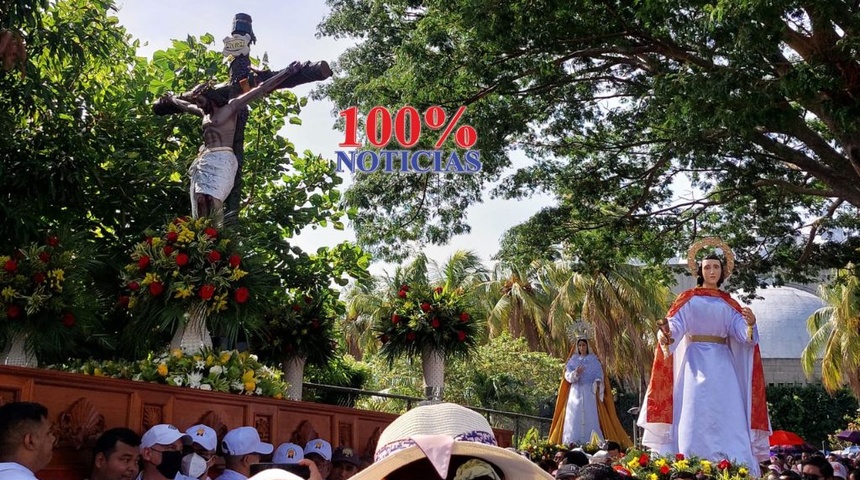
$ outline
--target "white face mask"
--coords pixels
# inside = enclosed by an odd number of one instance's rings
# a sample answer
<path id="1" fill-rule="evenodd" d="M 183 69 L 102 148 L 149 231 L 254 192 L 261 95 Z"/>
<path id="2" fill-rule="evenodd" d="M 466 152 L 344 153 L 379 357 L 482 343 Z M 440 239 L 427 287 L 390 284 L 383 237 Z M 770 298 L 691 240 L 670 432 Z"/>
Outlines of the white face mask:
<path id="1" fill-rule="evenodd" d="M 201 456 L 195 453 L 194 453 L 183 456 L 180 470 L 182 474 L 192 478 L 199 478 L 205 475 L 208 470 L 208 462 Z"/>

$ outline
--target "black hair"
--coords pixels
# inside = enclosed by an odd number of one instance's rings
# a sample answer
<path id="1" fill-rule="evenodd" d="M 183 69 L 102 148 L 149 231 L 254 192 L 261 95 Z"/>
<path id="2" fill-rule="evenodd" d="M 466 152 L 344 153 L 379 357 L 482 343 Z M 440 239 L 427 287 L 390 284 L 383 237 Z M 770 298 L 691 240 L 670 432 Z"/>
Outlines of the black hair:
<path id="1" fill-rule="evenodd" d="M 619 443 L 614 441 L 608 440 L 606 441 L 605 441 L 601 448 L 603 450 L 607 451 L 607 452 L 611 450 L 618 450 L 619 452 L 623 452 L 623 451 Z"/>
<path id="2" fill-rule="evenodd" d="M 696 480 L 697 478 L 696 474 L 692 472 L 682 471 L 677 471 L 670 476 L 670 480 Z"/>
<path id="3" fill-rule="evenodd" d="M 585 338 L 579 338 L 578 340 L 577 338 L 576 344 L 577 354 L 578 352 L 578 347 L 580 342 L 584 342 L 586 346 L 587 350 L 587 353 L 590 353 L 590 346 L 587 339 Z"/>
<path id="4" fill-rule="evenodd" d="M 783 471 L 778 474 L 778 478 L 788 480 L 801 480 L 802 478 L 800 474 L 792 470 L 786 470 L 784 471 Z"/>
<path id="5" fill-rule="evenodd" d="M 605 464 L 597 463 L 585 465 L 580 470 L 579 476 L 576 478 L 579 480 L 620 480 L 620 474 L 611 467 Z"/>
<path id="6" fill-rule="evenodd" d="M 44 405 L 32 402 L 12 402 L 0 406 L 0 461 L 7 461 L 14 455 L 21 443 L 23 436 L 36 426 L 40 424 L 47 419 L 48 411 Z"/>
<path id="7" fill-rule="evenodd" d="M 93 448 L 92 455 L 94 464 L 97 454 L 102 453 L 107 459 L 116 449 L 116 443 L 121 442 L 132 447 L 139 447 L 141 443 L 141 438 L 137 433 L 130 429 L 122 427 L 118 427 L 104 431 L 97 440 Z"/>
<path id="8" fill-rule="evenodd" d="M 833 477 L 834 472 L 833 467 L 830 463 L 825 457 L 821 455 L 816 454 L 808 457 L 807 460 L 803 461 L 801 465 L 801 469 L 807 465 L 810 465 L 818 468 L 821 474 L 825 479 Z"/>
<path id="9" fill-rule="evenodd" d="M 575 450 L 572 450 L 565 452 L 564 457 L 563 464 L 573 464 L 582 467 L 589 464 L 589 460 L 585 453 L 581 451 Z"/>
<path id="10" fill-rule="evenodd" d="M 702 264 L 704 260 L 719 260 L 721 268 L 720 277 L 717 283 L 717 287 L 720 287 L 725 279 L 726 275 L 725 270 L 725 266 L 723 260 L 717 255 L 712 253 L 706 256 L 698 265 L 696 273 L 697 279 L 697 286 L 702 286 L 704 282 L 702 271 Z"/>

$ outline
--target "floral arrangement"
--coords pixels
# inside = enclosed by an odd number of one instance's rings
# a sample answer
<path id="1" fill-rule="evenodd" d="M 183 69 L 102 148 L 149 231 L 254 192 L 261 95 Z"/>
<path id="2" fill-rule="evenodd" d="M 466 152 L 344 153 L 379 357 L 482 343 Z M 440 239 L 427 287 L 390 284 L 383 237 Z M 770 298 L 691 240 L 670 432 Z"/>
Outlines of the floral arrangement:
<path id="1" fill-rule="evenodd" d="M 650 480 L 669 480 L 674 472 L 689 472 L 695 474 L 701 473 L 714 478 L 728 480 L 735 480 L 746 479 L 751 475 L 747 466 L 725 459 L 715 462 L 695 457 L 686 457 L 682 454 L 663 456 L 652 456 L 645 452 L 635 449 L 630 449 L 625 457 L 613 467 L 622 474 Z"/>
<path id="2" fill-rule="evenodd" d="M 243 245 L 236 239 L 237 235 L 229 230 L 215 228 L 209 218 L 192 219 L 181 217 L 171 221 L 157 233 L 151 233 L 133 247 L 130 258 L 122 273 L 124 291 L 119 300 L 119 305 L 129 309 L 142 324 L 142 333 L 151 328 L 162 330 L 181 319 L 193 308 L 204 310 L 207 322 L 213 322 L 217 328 L 219 321 L 227 321 L 226 330 L 235 332 L 237 326 L 261 298 L 266 279 L 260 269 L 254 266 L 253 257 L 243 252 Z"/>
<path id="3" fill-rule="evenodd" d="M 336 294 L 327 288 L 308 291 L 291 291 L 283 300 L 280 307 L 270 314 L 264 316 L 264 324 L 261 330 L 262 341 L 258 349 L 274 358 L 285 360 L 302 357 L 312 364 L 325 365 L 334 355 L 336 344 L 334 325 L 339 305 Z"/>
<path id="4" fill-rule="evenodd" d="M 29 349 L 59 351 L 69 341 L 74 330 L 91 322 L 98 307 L 98 301 L 90 282 L 89 266 L 93 262 L 91 254 L 66 247 L 65 243 L 72 243 L 72 237 L 49 235 L 42 244 L 34 243 L 26 247 L 16 249 L 9 254 L 0 254 L 0 334 L 7 341 L 16 335 L 26 335 Z"/>
<path id="5" fill-rule="evenodd" d="M 262 364 L 255 355 L 245 352 L 205 349 L 193 354 L 185 354 L 179 348 L 158 355 L 150 354 L 146 359 L 137 362 L 125 361 L 80 361 L 54 367 L 61 370 L 89 375 L 124 379 L 214 391 L 263 396 L 279 399 L 283 398 L 288 386 L 282 379 L 280 371 Z"/>
<path id="6" fill-rule="evenodd" d="M 382 310 L 383 314 L 373 323 L 373 330 L 382 344 L 380 352 L 391 361 L 402 355 L 412 356 L 419 355 L 426 349 L 441 351 L 445 356 L 458 355 L 467 355 L 477 344 L 479 329 L 478 319 L 468 304 L 466 297 L 460 289 L 452 289 L 447 286 L 409 285 L 404 284 L 386 301 Z"/>

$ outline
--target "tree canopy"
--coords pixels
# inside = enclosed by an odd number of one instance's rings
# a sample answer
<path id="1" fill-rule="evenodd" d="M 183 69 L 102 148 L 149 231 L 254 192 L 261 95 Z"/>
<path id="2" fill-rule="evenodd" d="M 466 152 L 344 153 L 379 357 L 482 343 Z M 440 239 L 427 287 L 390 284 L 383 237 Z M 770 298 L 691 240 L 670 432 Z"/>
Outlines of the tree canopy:
<path id="1" fill-rule="evenodd" d="M 346 196 L 347 203 L 363 208 L 355 220 L 359 241 L 381 256 L 394 259 L 407 253 L 403 240 L 440 243 L 470 229 L 464 210 L 485 197 L 485 189 L 499 181 L 489 196 L 523 199 L 538 191 L 553 194 L 557 201 L 505 235 L 500 258 L 556 257 L 565 252 L 587 263 L 602 266 L 632 258 L 661 263 L 704 235 L 719 235 L 731 242 L 742 265 L 735 280 L 754 287 L 756 274 L 773 273 L 778 280 L 798 279 L 822 267 L 844 265 L 860 243 L 856 233 L 860 203 L 860 129 L 856 120 L 860 109 L 860 63 L 858 59 L 860 12 L 847 0 L 740 2 L 722 0 L 630 2 L 596 0 L 495 2 L 487 0 L 328 0 L 333 12 L 318 26 L 322 35 L 360 39 L 338 61 L 334 82 L 322 89 L 341 108 L 356 105 L 365 113 L 374 105 L 427 107 L 469 105 L 464 121 L 477 129 L 484 171 L 474 175 L 358 175 Z M 523 149 L 532 162 L 510 173 L 512 149 Z M 849 234 L 848 239 L 828 234 L 840 228 Z"/>

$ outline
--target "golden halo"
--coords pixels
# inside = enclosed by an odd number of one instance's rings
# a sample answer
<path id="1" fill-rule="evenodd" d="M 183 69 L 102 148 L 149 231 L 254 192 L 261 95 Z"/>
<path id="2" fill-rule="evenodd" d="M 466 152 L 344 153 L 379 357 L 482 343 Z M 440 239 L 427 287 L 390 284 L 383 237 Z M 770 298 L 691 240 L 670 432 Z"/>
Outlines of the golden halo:
<path id="1" fill-rule="evenodd" d="M 705 247 L 719 247 L 722 251 L 726 261 L 726 270 L 724 280 L 726 280 L 731 276 L 734 266 L 734 255 L 730 247 L 718 237 L 706 237 L 694 243 L 688 251 L 687 257 L 688 269 L 693 277 L 697 277 L 697 270 L 698 266 L 696 260 L 696 256 L 701 249 Z"/>

